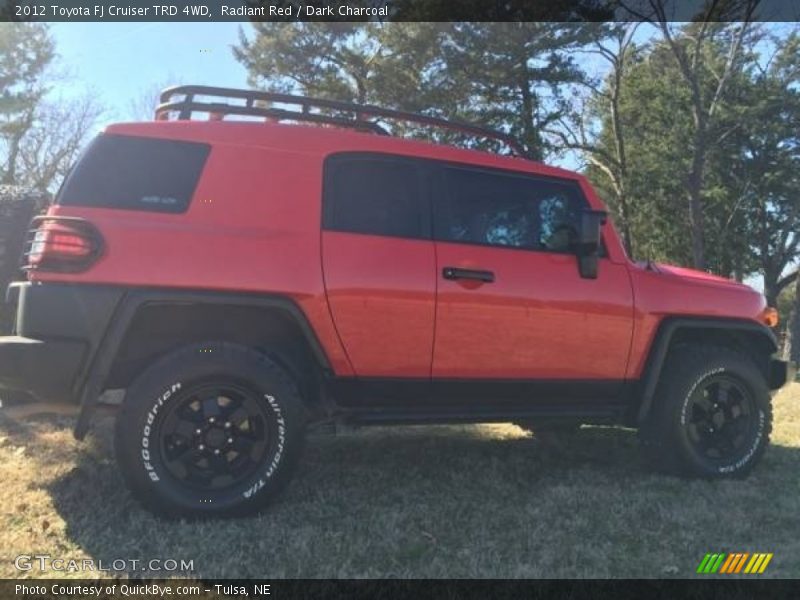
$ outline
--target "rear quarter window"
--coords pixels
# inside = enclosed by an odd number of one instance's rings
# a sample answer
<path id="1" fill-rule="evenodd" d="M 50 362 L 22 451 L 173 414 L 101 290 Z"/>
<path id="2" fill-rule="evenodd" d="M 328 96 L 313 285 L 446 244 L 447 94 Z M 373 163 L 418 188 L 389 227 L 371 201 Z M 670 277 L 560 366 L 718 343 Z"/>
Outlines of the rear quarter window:
<path id="1" fill-rule="evenodd" d="M 91 143 L 66 180 L 56 200 L 59 205 L 111 208 L 168 213 L 180 213 L 187 210 L 210 150 L 209 144 L 151 138 L 106 134 L 101 134 Z"/>
<path id="2" fill-rule="evenodd" d="M 349 154 L 345 153 L 328 157 L 325 162 L 323 205 L 323 227 L 329 230 L 383 236 L 416 239 L 430 239 L 430 208 L 428 196 L 425 190 L 425 174 L 416 161 L 388 155 Z"/>

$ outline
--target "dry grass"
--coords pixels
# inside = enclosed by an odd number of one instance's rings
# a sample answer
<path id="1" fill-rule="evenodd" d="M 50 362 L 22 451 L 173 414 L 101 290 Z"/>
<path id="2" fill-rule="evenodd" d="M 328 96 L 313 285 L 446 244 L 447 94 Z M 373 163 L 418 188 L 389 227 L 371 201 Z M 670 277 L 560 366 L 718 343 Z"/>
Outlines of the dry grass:
<path id="1" fill-rule="evenodd" d="M 0 416 L 0 577 L 20 577 L 13 565 L 15 555 L 37 553 L 76 559 L 158 558 L 193 559 L 197 577 L 690 577 L 701 557 L 708 551 L 763 551 L 776 553 L 765 575 L 776 577 L 800 577 L 800 384 L 795 384 L 776 397 L 774 442 L 759 469 L 747 480 L 714 483 L 674 479 L 651 474 L 643 464 L 633 431 L 608 428 L 584 428 L 577 436 L 541 442 L 512 425 L 489 426 L 368 429 L 342 436 L 311 436 L 301 469 L 285 495 L 265 515 L 245 520 L 202 523 L 164 523 L 139 508 L 124 489 L 110 450 L 108 417 L 97 423 L 94 435 L 83 445 L 71 439 L 71 419 L 57 416 L 13 423 Z"/>

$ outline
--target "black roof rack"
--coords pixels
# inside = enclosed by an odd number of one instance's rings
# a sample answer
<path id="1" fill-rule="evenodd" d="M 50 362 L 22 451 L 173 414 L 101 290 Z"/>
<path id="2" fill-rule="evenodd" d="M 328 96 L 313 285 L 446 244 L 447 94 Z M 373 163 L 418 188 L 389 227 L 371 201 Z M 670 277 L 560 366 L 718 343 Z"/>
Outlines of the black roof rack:
<path id="1" fill-rule="evenodd" d="M 236 115 L 260 117 L 267 119 L 300 121 L 340 126 L 383 135 L 391 135 L 388 130 L 369 117 L 414 123 L 500 141 L 519 156 L 525 157 L 526 153 L 521 143 L 511 135 L 488 128 L 468 123 L 403 111 L 368 105 L 280 93 L 196 85 L 183 85 L 165 89 L 160 96 L 160 103 L 155 112 L 156 120 L 168 120 L 174 112 L 179 120 L 191 120 L 194 112 L 208 113 L 211 118 L 222 118 L 226 115 Z M 269 104 L 295 105 L 296 109 L 273 108 Z M 335 114 L 313 112 L 314 108 L 330 111 Z M 244 103 L 228 104 L 228 100 L 242 100 Z M 198 95 L 209 99 L 198 100 Z"/>

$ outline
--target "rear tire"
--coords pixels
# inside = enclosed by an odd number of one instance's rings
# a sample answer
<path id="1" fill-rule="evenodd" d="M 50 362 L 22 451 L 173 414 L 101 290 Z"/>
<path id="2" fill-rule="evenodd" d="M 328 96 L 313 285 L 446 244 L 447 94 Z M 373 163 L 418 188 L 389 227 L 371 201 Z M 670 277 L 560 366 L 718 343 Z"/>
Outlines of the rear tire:
<path id="1" fill-rule="evenodd" d="M 168 517 L 215 517 L 248 515 L 261 509 L 286 486 L 296 466 L 304 439 L 305 415 L 301 398 L 294 383 L 285 371 L 268 357 L 244 346 L 220 341 L 188 346 L 163 357 L 140 375 L 129 388 L 116 422 L 115 451 L 124 478 L 136 498 L 152 511 Z"/>
<path id="2" fill-rule="evenodd" d="M 707 478 L 742 478 L 749 474 L 768 446 L 772 423 L 771 396 L 763 375 L 748 357 L 728 348 L 709 346 L 681 346 L 671 352 L 662 371 L 650 413 L 639 431 L 648 459 L 659 470 L 670 474 Z"/>

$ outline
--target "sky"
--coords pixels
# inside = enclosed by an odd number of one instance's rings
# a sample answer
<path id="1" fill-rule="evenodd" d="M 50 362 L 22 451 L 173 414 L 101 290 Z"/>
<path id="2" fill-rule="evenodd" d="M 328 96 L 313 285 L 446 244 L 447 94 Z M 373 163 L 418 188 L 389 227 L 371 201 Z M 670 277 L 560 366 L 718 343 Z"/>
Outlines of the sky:
<path id="1" fill-rule="evenodd" d="M 250 33 L 250 24 L 225 22 L 207 23 L 90 23 L 72 22 L 50 24 L 59 57 L 57 68 L 64 76 L 61 83 L 52 90 L 53 95 L 78 96 L 90 91 L 108 110 L 100 126 L 117 121 L 132 119 L 131 100 L 144 98 L 155 86 L 187 83 L 228 87 L 247 87 L 246 70 L 233 56 L 231 46 L 238 42 L 240 29 Z M 590 59 L 584 55 L 578 57 L 584 68 L 591 69 Z"/>
<path id="2" fill-rule="evenodd" d="M 246 87 L 246 71 L 233 57 L 230 47 L 238 41 L 238 29 L 249 25 L 238 23 L 70 23 L 52 23 L 51 30 L 60 57 L 58 67 L 65 77 L 52 93 L 65 96 L 80 95 L 88 91 L 97 96 L 101 104 L 109 109 L 101 126 L 115 121 L 131 119 L 130 108 L 133 99 L 142 99 L 154 86 L 175 83 L 191 83 L 235 87 Z"/>

